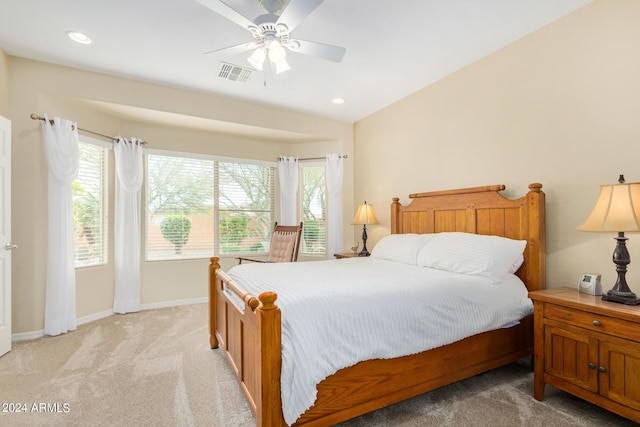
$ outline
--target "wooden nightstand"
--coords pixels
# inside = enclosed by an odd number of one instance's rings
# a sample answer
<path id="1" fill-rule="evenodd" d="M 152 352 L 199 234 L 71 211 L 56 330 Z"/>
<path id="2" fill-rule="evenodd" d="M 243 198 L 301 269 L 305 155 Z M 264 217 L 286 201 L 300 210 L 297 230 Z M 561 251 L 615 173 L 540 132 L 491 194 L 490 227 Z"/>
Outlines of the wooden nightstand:
<path id="1" fill-rule="evenodd" d="M 640 422 L 640 307 L 602 301 L 601 297 L 582 294 L 574 288 L 561 288 L 530 292 L 529 296 L 534 302 L 534 398 L 543 401 L 545 384 L 549 384 L 634 421 Z"/>
<path id="2" fill-rule="evenodd" d="M 348 252 L 350 253 L 338 253 L 334 254 L 334 257 L 337 259 L 350 258 L 358 258 L 358 253 Z"/>

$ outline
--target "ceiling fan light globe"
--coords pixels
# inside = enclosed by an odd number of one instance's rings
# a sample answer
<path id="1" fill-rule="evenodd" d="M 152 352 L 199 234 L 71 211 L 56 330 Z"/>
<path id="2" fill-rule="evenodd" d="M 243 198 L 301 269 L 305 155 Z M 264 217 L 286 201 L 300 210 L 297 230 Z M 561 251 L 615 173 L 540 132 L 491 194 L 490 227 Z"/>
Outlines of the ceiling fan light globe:
<path id="1" fill-rule="evenodd" d="M 276 70 L 276 74 L 280 74 L 291 69 L 290 65 L 287 63 L 286 59 L 283 59 L 277 62 L 274 62 Z"/>
<path id="2" fill-rule="evenodd" d="M 269 47 L 269 58 L 272 62 L 277 63 L 286 59 L 286 51 L 279 42 L 273 41 Z"/>
<path id="3" fill-rule="evenodd" d="M 262 70 L 266 54 L 264 49 L 263 48 L 259 48 L 254 51 L 252 55 L 247 59 L 251 66 L 258 70 Z"/>

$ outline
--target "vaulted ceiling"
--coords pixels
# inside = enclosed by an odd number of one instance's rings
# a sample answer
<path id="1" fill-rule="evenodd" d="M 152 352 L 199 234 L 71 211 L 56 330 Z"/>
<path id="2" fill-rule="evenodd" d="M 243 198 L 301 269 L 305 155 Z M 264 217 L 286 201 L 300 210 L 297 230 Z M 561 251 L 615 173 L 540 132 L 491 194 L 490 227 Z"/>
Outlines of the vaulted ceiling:
<path id="1" fill-rule="evenodd" d="M 293 37 L 347 48 L 343 61 L 337 63 L 289 51 L 287 59 L 292 69 L 278 76 L 267 71 L 252 71 L 249 81 L 241 82 L 219 77 L 220 64 L 226 63 L 250 69 L 246 53 L 231 54 L 206 52 L 253 41 L 249 32 L 193 0 L 119 0 L 97 1 L 75 0 L 9 0 L 0 4 L 0 48 L 10 55 L 75 67 L 185 89 L 231 97 L 352 123 L 418 90 L 587 4 L 590 0 L 325 0 L 292 31 Z M 263 13 L 256 0 L 225 0 L 226 4 L 251 20 Z M 79 31 L 90 37 L 94 43 L 87 45 L 76 44 L 66 36 L 67 31 Z M 338 106 L 331 102 L 339 96 L 346 101 Z"/>

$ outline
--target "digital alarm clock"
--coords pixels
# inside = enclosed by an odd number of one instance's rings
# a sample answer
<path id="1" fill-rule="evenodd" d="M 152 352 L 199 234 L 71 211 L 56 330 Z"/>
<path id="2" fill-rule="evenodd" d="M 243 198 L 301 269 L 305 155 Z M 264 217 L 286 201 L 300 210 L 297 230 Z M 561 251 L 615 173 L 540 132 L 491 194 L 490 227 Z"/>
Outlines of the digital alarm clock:
<path id="1" fill-rule="evenodd" d="M 589 273 L 585 273 L 580 276 L 578 284 L 578 288 L 579 292 L 591 295 L 602 295 L 601 276 L 600 274 Z"/>

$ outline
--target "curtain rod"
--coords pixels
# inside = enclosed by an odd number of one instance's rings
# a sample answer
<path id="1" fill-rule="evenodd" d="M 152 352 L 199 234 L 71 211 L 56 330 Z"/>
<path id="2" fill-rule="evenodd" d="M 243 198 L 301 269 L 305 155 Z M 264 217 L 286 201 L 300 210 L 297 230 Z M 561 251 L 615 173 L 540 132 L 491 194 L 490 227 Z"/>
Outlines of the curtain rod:
<path id="1" fill-rule="evenodd" d="M 119 138 L 110 136 L 96 132 L 78 127 L 78 130 L 88 133 L 103 137 L 104 138 L 116 141 L 119 140 L 117 139 Z M 31 119 L 45 121 L 45 118 L 36 114 L 31 114 L 30 117 Z M 143 144 L 144 145 L 148 144 L 146 143 L 148 142 L 140 140 L 139 143 Z M 49 121 L 52 126 L 54 122 L 54 121 L 50 119 Z"/>
<path id="2" fill-rule="evenodd" d="M 324 160 L 327 158 L 325 157 L 315 157 L 311 158 L 299 158 L 298 161 L 305 161 L 320 160 Z M 343 158 L 344 159 L 348 158 L 348 155 L 340 155 L 339 158 Z M 278 160 L 282 160 L 283 158 L 282 156 L 278 156 L 277 158 Z"/>

